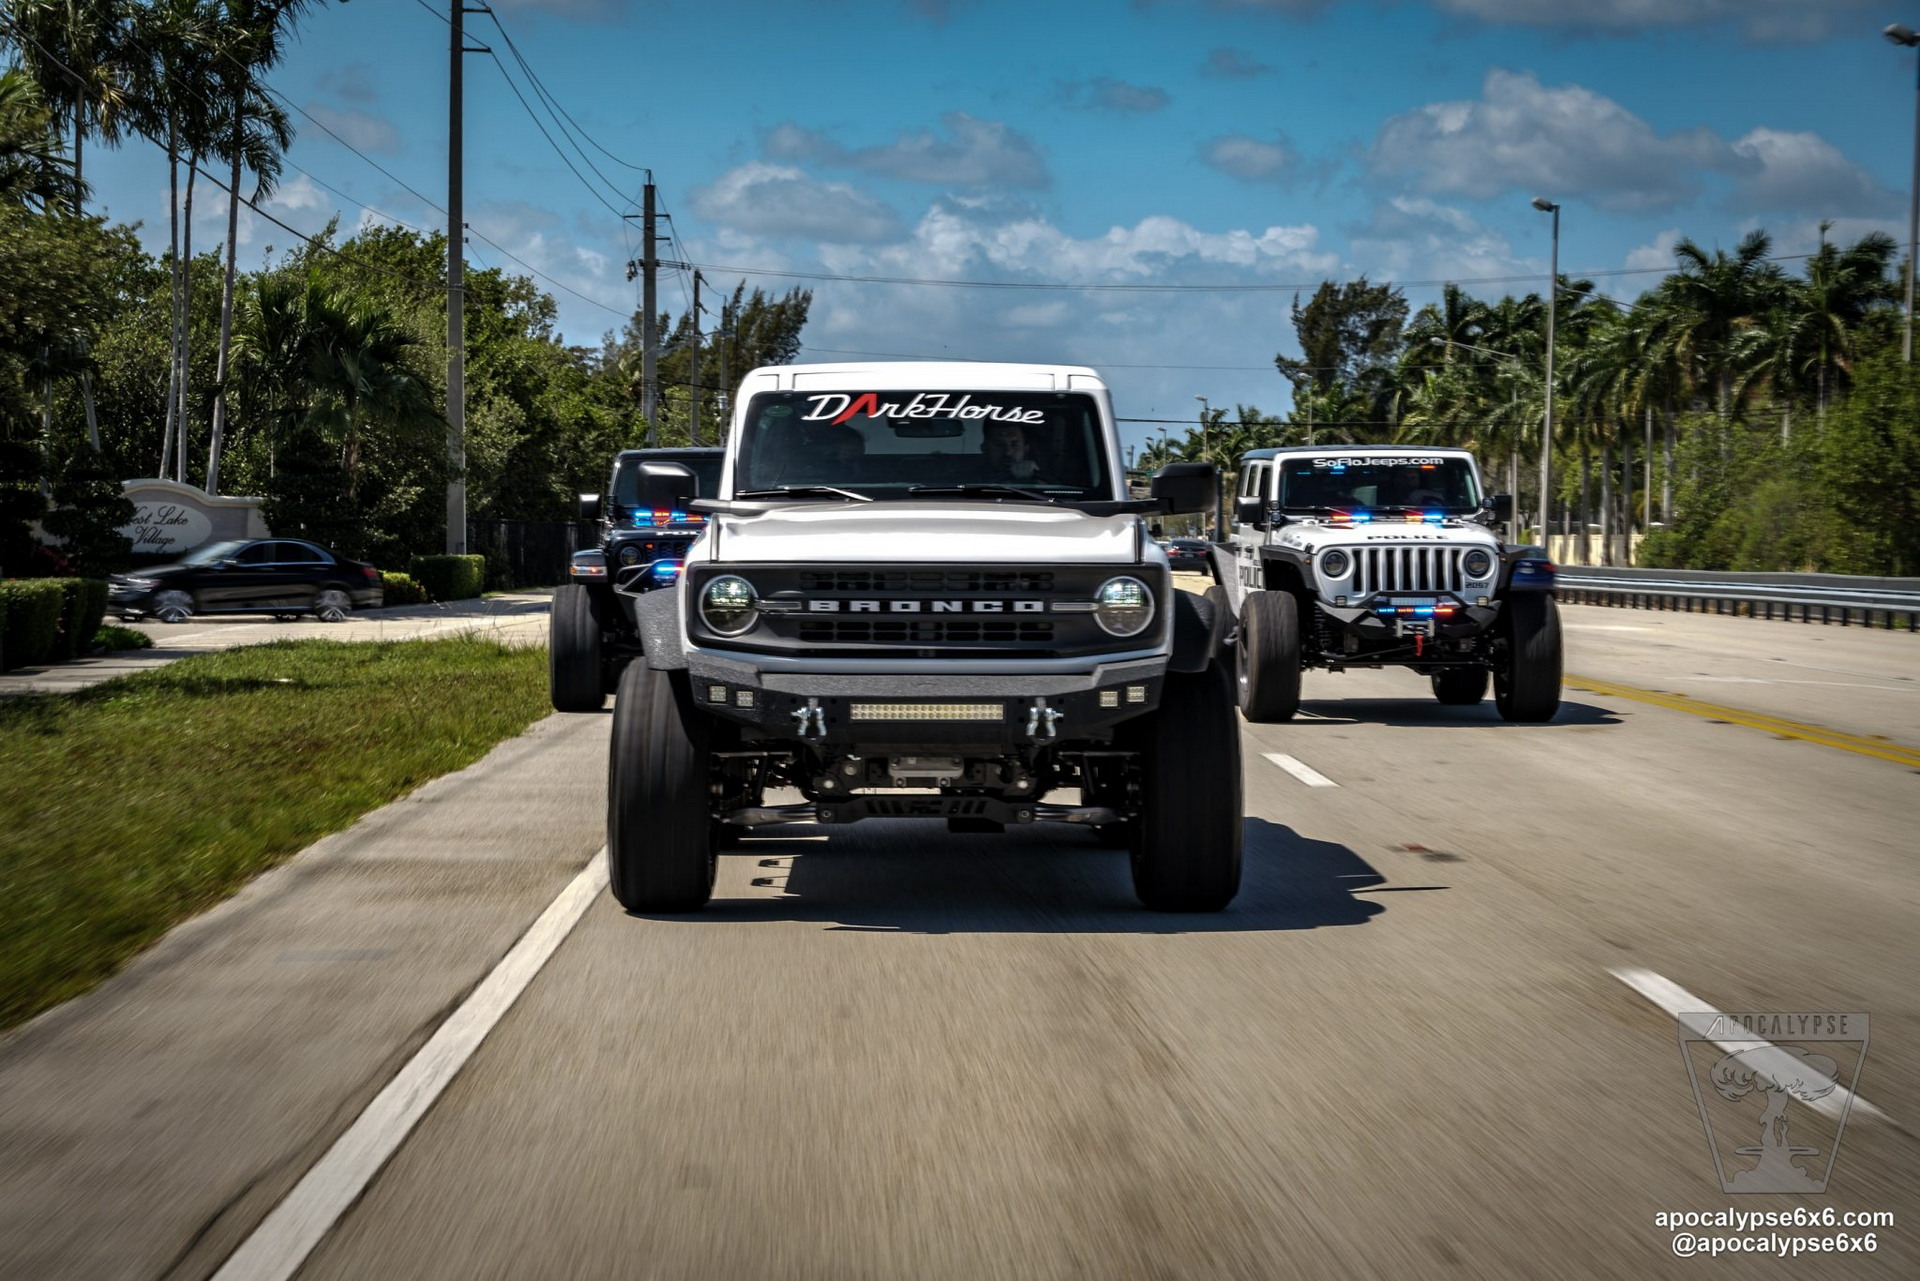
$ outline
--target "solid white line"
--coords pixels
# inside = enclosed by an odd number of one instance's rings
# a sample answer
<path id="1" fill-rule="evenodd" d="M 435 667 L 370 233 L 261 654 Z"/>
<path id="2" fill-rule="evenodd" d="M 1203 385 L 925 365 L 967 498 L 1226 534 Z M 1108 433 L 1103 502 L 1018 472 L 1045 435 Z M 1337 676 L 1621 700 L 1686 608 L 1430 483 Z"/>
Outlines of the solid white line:
<path id="1" fill-rule="evenodd" d="M 1265 758 L 1306 785 L 1312 787 L 1336 787 L 1341 786 L 1289 754 L 1269 752 L 1263 754 Z"/>
<path id="2" fill-rule="evenodd" d="M 559 946 L 609 880 L 603 848 L 548 907 L 492 971 L 214 1275 L 216 1281 L 282 1281 L 293 1276 L 319 1242 L 360 1195 Z"/>
<path id="3" fill-rule="evenodd" d="M 1684 1013 L 1726 1017 L 1723 1013 L 1659 974 L 1643 968 L 1625 967 L 1611 969 L 1610 973 L 1675 1018 Z M 1837 1119 L 1846 1112 L 1849 1099 L 1853 1111 L 1860 1115 L 1885 1120 L 1886 1113 L 1837 1084 L 1831 1093 L 1807 1105 L 1817 1111 Z M 1727 1053 L 1751 1049 L 1758 1045 L 1771 1047 L 1772 1043 L 1755 1035 L 1739 1038 L 1705 1038 Z"/>

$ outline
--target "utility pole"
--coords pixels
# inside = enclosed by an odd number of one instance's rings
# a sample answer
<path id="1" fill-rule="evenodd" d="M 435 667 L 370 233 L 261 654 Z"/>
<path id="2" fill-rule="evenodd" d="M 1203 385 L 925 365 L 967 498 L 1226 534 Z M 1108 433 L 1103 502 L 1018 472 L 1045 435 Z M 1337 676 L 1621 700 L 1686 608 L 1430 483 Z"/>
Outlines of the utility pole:
<path id="1" fill-rule="evenodd" d="M 695 447 L 701 446 L 700 406 L 701 402 L 701 392 L 699 368 L 701 341 L 700 319 L 701 305 L 700 297 L 701 273 L 696 269 L 693 273 L 692 296 L 692 347 L 690 357 L 689 396 L 690 444 Z"/>
<path id="2" fill-rule="evenodd" d="M 1559 242 L 1560 204 L 1536 197 L 1531 203 L 1533 207 L 1552 216 L 1551 253 L 1548 295 L 1547 342 L 1544 391 L 1545 403 L 1540 464 L 1540 509 L 1542 532 L 1541 544 L 1551 559 L 1551 457 L 1554 440 L 1555 340 L 1558 287 L 1557 265 Z"/>
<path id="3" fill-rule="evenodd" d="M 657 349 L 657 306 L 656 295 L 658 266 L 656 236 L 655 187 L 649 170 L 643 195 L 642 306 L 642 407 L 647 429 L 647 446 L 657 446 L 657 413 L 658 391 L 656 373 Z"/>
<path id="4" fill-rule="evenodd" d="M 484 7 L 469 9 L 464 0 L 452 0 L 450 22 L 449 163 L 447 257 L 447 387 L 446 400 L 448 479 L 446 493 L 446 552 L 451 555 L 466 554 L 467 544 L 464 445 L 465 409 L 464 362 L 463 84 L 463 57 L 466 52 L 463 17 L 469 12 L 488 12 Z"/>

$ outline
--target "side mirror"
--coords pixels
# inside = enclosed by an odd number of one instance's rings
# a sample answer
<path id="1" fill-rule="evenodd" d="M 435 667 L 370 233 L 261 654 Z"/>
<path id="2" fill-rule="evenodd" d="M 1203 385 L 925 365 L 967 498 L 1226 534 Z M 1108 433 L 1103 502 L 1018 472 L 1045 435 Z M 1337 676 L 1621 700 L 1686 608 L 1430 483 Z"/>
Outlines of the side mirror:
<path id="1" fill-rule="evenodd" d="M 1236 523 L 1262 528 L 1266 528 L 1265 509 L 1265 500 L 1258 496 L 1244 496 L 1236 499 L 1234 513 Z"/>
<path id="2" fill-rule="evenodd" d="M 691 470 L 683 464 L 674 462 L 645 461 L 640 464 L 638 478 L 638 507 L 651 510 L 684 511 L 697 495 L 697 482 Z"/>
<path id="3" fill-rule="evenodd" d="M 578 495 L 578 509 L 579 519 L 586 521 L 597 521 L 601 519 L 602 513 L 602 495 L 595 493 Z"/>
<path id="4" fill-rule="evenodd" d="M 1167 465 L 1153 476 L 1150 491 L 1151 497 L 1160 503 L 1162 511 L 1168 514 L 1188 514 L 1210 511 L 1214 501 L 1218 473 L 1211 463 L 1180 462 Z"/>
<path id="5" fill-rule="evenodd" d="M 1509 494 L 1496 494 L 1491 496 L 1489 503 L 1493 519 L 1497 522 L 1504 523 L 1512 522 L 1513 514 L 1513 497 Z"/>

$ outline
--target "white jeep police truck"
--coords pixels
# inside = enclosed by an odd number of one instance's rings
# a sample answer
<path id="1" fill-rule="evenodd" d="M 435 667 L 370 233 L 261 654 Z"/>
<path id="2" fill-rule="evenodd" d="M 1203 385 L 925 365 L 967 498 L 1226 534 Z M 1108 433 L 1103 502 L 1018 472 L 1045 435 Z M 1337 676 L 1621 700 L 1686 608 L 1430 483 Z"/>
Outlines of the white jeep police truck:
<path id="1" fill-rule="evenodd" d="M 1554 567 L 1541 548 L 1504 542 L 1493 526 L 1511 520 L 1511 496 L 1484 494 L 1475 460 L 1466 449 L 1336 445 L 1255 450 L 1241 457 L 1231 545 L 1215 549 L 1215 602 L 1237 620 L 1231 632 L 1240 708 L 1250 722 L 1284 722 L 1298 710 L 1303 669 L 1402 666 L 1428 676 L 1441 704 L 1467 706 L 1481 703 L 1491 677 L 1498 712 L 1508 722 L 1550 721 L 1559 707 L 1562 667 L 1560 626 L 1553 596 Z"/>
<path id="2" fill-rule="evenodd" d="M 943 820 L 951 831 L 992 832 L 1030 823 L 1080 823 L 1105 843 L 1129 848 L 1135 891 L 1150 909 L 1216 911 L 1235 897 L 1241 874 L 1241 793 L 1238 724 L 1211 603 L 1173 588 L 1164 551 L 1148 536 L 1146 516 L 1203 510 L 1212 501 L 1213 468 L 1179 463 L 1156 476 L 1149 499 L 1129 498 L 1107 386 L 1086 367 L 980 363 L 873 363 L 765 367 L 748 374 L 738 391 L 717 495 L 696 497 L 693 473 L 674 462 L 643 462 L 636 497 L 642 507 L 707 515 L 675 585 L 633 598 L 642 652 L 620 675 L 612 727 L 608 835 L 612 893 L 629 911 L 696 911 L 711 898 L 717 847 L 748 826 L 802 822 L 834 826 L 874 817 Z M 801 800 L 769 805 L 772 789 L 797 790 Z"/>

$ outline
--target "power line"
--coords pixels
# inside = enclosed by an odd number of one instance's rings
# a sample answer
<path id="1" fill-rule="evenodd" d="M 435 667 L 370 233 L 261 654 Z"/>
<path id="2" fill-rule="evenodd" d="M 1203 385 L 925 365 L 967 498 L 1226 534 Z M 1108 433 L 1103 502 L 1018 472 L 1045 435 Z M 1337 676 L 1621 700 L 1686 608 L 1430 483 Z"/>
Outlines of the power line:
<path id="1" fill-rule="evenodd" d="M 579 169 L 554 140 L 507 70 L 505 63 L 489 50 L 487 54 L 499 69 L 514 95 L 549 145 L 568 168 L 594 198 L 617 217 L 624 217 L 625 213 L 608 201 L 594 185 L 586 179 Z"/>
<path id="2" fill-rule="evenodd" d="M 494 11 L 488 9 L 488 14 L 517 61 L 547 103 L 570 123 L 581 138 L 615 163 L 639 173 L 649 173 L 647 167 L 635 165 L 612 153 L 591 137 L 584 128 L 562 107 L 533 70 Z M 608 180 L 608 187 L 618 190 L 617 185 Z"/>

